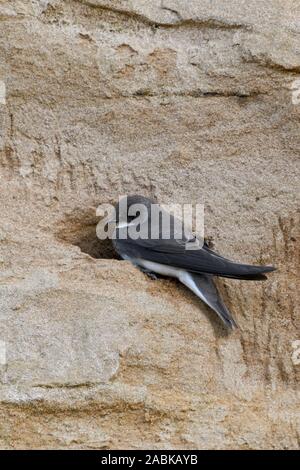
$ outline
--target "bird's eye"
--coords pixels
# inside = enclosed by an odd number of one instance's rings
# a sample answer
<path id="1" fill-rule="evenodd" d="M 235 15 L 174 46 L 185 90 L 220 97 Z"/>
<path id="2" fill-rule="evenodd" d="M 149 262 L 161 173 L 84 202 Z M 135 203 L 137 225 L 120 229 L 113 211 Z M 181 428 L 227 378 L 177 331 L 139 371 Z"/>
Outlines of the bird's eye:
<path id="1" fill-rule="evenodd" d="M 138 211 L 133 215 L 129 215 L 128 213 L 128 220 L 131 222 L 140 216 L 140 212 Z"/>

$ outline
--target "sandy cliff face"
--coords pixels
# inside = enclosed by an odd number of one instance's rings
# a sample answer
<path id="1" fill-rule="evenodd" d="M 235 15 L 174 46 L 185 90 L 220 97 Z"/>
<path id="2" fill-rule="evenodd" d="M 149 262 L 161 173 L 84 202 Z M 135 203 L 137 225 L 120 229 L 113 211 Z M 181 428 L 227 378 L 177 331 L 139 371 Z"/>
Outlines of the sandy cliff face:
<path id="1" fill-rule="evenodd" d="M 0 372 L 0 448 L 298 448 L 300 440 L 299 393 L 300 365 L 292 361 L 293 342 L 300 339 L 299 306 L 299 187 L 300 105 L 290 85 L 300 78 L 300 12 L 298 0 L 207 1 L 44 0 L 0 2 L 0 175 L 1 179 L 0 272 L 1 359 Z M 241 329 L 228 335 L 213 314 L 183 287 L 169 280 L 152 281 L 126 262 L 111 259 L 110 247 L 95 240 L 95 207 L 129 192 L 155 196 L 162 202 L 203 202 L 206 210 L 206 234 L 212 237 L 216 249 L 229 257 L 251 263 L 274 263 L 279 270 L 265 282 L 220 281 L 220 288 Z"/>

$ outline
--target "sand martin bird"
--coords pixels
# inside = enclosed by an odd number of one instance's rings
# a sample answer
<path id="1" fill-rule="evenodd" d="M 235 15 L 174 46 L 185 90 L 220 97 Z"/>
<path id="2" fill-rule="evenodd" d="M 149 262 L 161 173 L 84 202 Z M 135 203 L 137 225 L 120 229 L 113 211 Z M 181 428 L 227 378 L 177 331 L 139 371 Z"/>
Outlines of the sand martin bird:
<path id="1" fill-rule="evenodd" d="M 184 231 L 178 229 L 183 228 L 182 222 L 175 218 L 172 214 L 168 214 L 171 228 L 166 238 L 164 232 L 164 228 L 160 218 L 154 220 L 152 209 L 155 205 L 161 213 L 166 215 L 166 211 L 152 200 L 144 197 L 135 195 L 122 198 L 116 205 L 114 221 L 115 229 L 113 240 L 113 244 L 116 251 L 124 260 L 128 260 L 152 277 L 158 275 L 176 278 L 187 287 L 212 309 L 216 312 L 226 326 L 232 329 L 237 326 L 235 321 L 221 298 L 213 280 L 214 276 L 245 280 L 262 280 L 266 279 L 265 273 L 276 270 L 271 266 L 256 266 L 237 263 L 223 257 L 211 250 L 206 242 L 199 243 L 199 247 L 195 247 L 196 238 L 193 233 L 184 227 Z M 142 206 L 146 209 L 137 212 L 131 209 Z M 126 203 L 121 211 L 120 209 L 126 199 Z M 129 228 L 134 229 L 131 234 Z M 143 233 L 143 237 L 138 235 Z"/>

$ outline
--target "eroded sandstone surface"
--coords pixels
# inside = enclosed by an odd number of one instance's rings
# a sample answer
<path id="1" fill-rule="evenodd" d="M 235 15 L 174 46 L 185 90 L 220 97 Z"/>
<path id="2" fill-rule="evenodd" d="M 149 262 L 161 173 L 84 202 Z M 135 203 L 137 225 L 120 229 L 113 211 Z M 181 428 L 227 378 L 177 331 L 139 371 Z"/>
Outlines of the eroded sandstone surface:
<path id="1" fill-rule="evenodd" d="M 1 179 L 0 270 L 1 359 L 0 370 L 0 448 L 165 448 L 196 449 L 300 448 L 299 391 L 300 366 L 292 360 L 294 342 L 300 339 L 299 304 L 299 190 L 300 106 L 291 87 L 300 77 L 300 6 L 298 0 L 250 0 L 246 1 L 170 0 L 60 0 L 0 2 L 0 175 Z M 162 202 L 204 202 L 206 234 L 211 237 L 216 250 L 234 259 L 252 263 L 274 263 L 279 269 L 264 282 L 219 281 L 220 289 L 241 328 L 229 335 L 211 312 L 183 287 L 171 280 L 152 281 L 128 263 L 115 259 L 110 246 L 95 239 L 96 207 L 129 192 L 153 196 Z"/>

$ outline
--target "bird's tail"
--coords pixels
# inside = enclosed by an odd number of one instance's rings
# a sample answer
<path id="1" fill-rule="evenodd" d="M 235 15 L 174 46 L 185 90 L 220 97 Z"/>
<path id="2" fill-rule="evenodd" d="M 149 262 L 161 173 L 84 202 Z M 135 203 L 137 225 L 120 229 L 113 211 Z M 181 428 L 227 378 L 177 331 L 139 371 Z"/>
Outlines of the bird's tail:
<path id="1" fill-rule="evenodd" d="M 211 275 L 190 273 L 191 272 L 185 272 L 179 277 L 180 281 L 196 294 L 199 298 L 203 301 L 213 310 L 214 310 L 223 322 L 228 328 L 233 329 L 237 327 L 237 325 L 231 314 L 224 303 L 213 281 L 213 277 Z"/>
<path id="2" fill-rule="evenodd" d="M 260 266 L 243 264 L 232 261 L 223 257 L 210 249 L 205 244 L 204 249 L 205 253 L 211 256 L 210 260 L 213 261 L 214 269 L 214 273 L 212 270 L 211 274 L 218 276 L 236 279 L 247 280 L 263 280 L 267 279 L 266 274 L 272 272 L 276 270 L 276 268 L 272 266 Z"/>
<path id="3" fill-rule="evenodd" d="M 227 273 L 221 274 L 215 274 L 218 276 L 230 278 L 234 279 L 247 280 L 253 280 L 258 281 L 267 279 L 266 274 L 272 272 L 276 270 L 276 268 L 272 266 L 259 266 L 245 265 L 236 263 L 232 266 L 231 266 Z"/>

